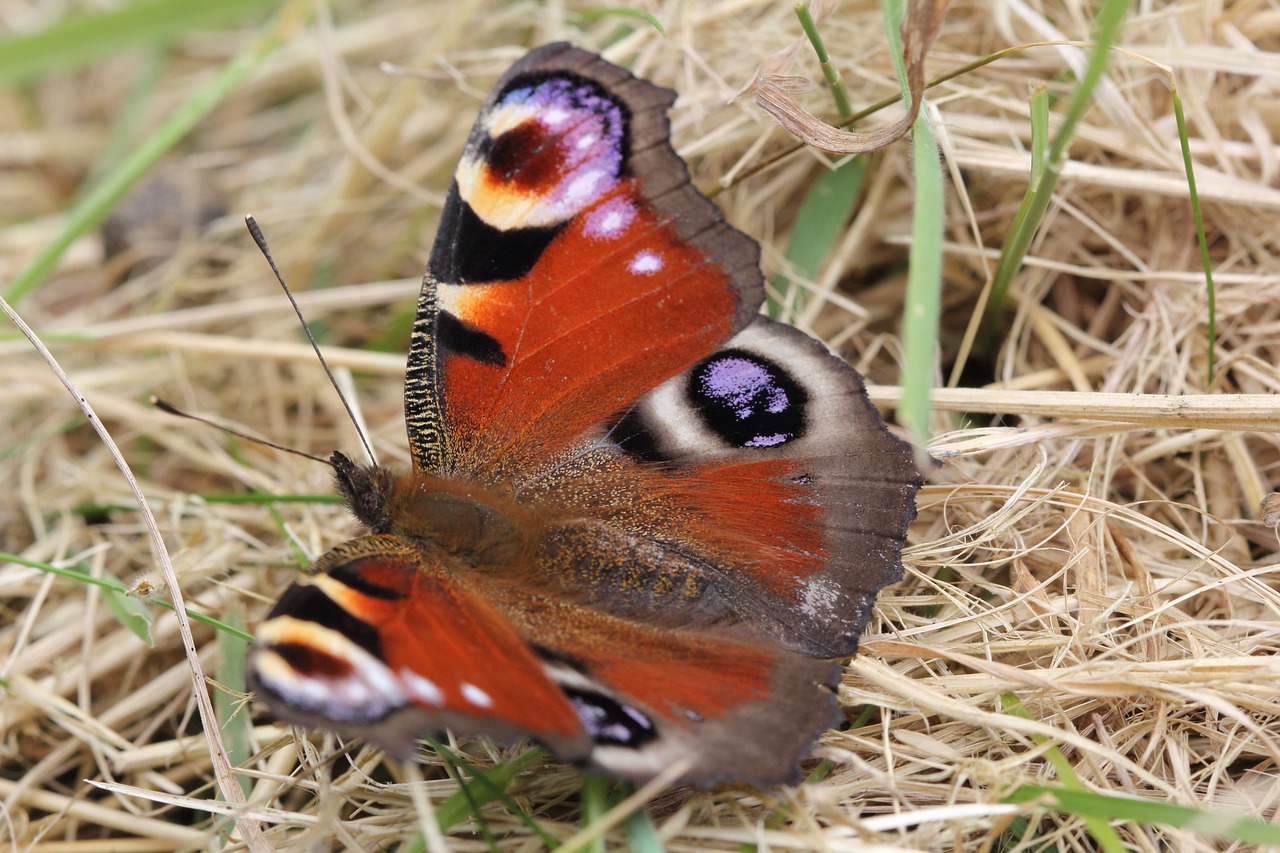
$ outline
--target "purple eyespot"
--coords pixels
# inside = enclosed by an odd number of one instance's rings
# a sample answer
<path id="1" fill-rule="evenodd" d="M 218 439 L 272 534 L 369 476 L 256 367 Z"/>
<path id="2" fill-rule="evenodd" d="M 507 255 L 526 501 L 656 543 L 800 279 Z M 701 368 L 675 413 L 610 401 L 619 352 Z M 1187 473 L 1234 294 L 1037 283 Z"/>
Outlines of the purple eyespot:
<path id="1" fill-rule="evenodd" d="M 691 402 L 707 427 L 729 444 L 738 447 L 767 448 L 780 446 L 801 436 L 805 429 L 807 395 L 803 388 L 780 366 L 758 355 L 740 350 L 724 350 L 709 357 L 692 370 L 687 392 Z"/>
<path id="2" fill-rule="evenodd" d="M 623 169 L 627 116 L 622 104 L 601 90 L 594 82 L 565 75 L 529 80 L 517 80 L 499 98 L 492 111 L 489 127 L 503 129 L 497 135 L 481 141 L 477 153 L 486 163 L 492 177 L 524 191 L 537 192 L 546 210 L 541 218 L 562 221 L 597 201 L 616 186 Z M 610 222 L 599 223 L 607 229 Z"/>

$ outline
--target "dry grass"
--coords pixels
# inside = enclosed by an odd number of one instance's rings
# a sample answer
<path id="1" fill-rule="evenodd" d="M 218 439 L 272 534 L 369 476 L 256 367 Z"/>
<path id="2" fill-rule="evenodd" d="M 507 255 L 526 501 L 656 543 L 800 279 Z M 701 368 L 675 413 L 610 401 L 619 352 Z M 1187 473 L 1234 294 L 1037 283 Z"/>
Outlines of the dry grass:
<path id="1" fill-rule="evenodd" d="M 1030 849 L 1091 850 L 1099 844 L 1080 816 L 1052 808 L 1004 815 L 996 803 L 1019 784 L 1058 780 L 1049 758 L 1055 744 L 1086 788 L 1274 820 L 1280 796 L 1277 534 L 1258 513 L 1280 462 L 1278 397 L 1280 381 L 1280 262 L 1274 237 L 1280 175 L 1280 14 L 1268 3 L 1175 1 L 1132 12 L 1106 83 L 1081 128 L 1049 216 L 1016 283 L 1007 337 L 994 360 L 967 364 L 962 388 L 938 394 L 945 410 L 985 412 L 968 427 L 939 410 L 932 449 L 946 463 L 922 494 L 904 582 L 887 591 L 842 695 L 855 726 L 823 736 L 817 754 L 834 762 L 825 779 L 796 789 L 668 792 L 651 809 L 667 849 Z M 557 4 L 375 1 L 343 4 L 300 30 L 180 147 L 176 166 L 219 190 L 230 213 L 198 237 L 189 233 L 150 270 L 119 283 L 121 260 L 104 263 L 98 238 L 78 241 L 49 280 L 19 305 L 93 403 L 141 479 L 193 610 L 256 624 L 299 562 L 351 535 L 355 525 L 332 504 L 216 504 L 197 495 L 253 490 L 282 495 L 330 492 L 326 467 L 241 444 L 149 408 L 151 392 L 318 454 L 355 446 L 355 437 L 239 220 L 253 212 L 326 342 L 331 363 L 356 371 L 357 401 L 384 462 L 406 460 L 399 397 L 403 328 L 453 161 L 488 83 L 529 44 L 568 36 L 679 90 L 674 137 L 703 185 L 737 175 L 791 142 L 749 103 L 725 103 L 761 60 L 799 35 L 788 5 L 766 2 L 638 2 L 666 25 L 669 42 L 633 18 L 580 21 Z M 94 587 L 14 564 L 0 567 L 0 847 L 46 851 L 214 849 L 212 763 L 195 714 L 189 668 L 171 615 L 156 613 L 153 649 L 122 626 Z M 257 33 L 232 27 L 187 38 L 153 65 L 139 51 L 0 94 L 0 281 L 7 282 L 58 229 L 77 186 L 100 161 L 127 101 L 141 102 L 137 134 L 157 124 Z M 28 559 L 163 586 L 127 485 L 65 391 L 23 341 L 0 340 L 2 548 Z M 946 376 L 1025 186 L 1028 82 L 1062 80 L 1083 54 L 1073 46 L 1034 47 L 948 83 L 930 93 L 950 183 L 940 376 Z M 246 776 L 266 840 L 285 850 L 329 838 L 336 849 L 389 849 L 417 834 L 418 814 L 401 770 L 372 752 L 303 772 L 290 739 L 251 706 L 253 756 Z M 795 312 L 881 385 L 892 385 L 911 209 L 909 150 L 899 143 L 877 156 L 859 213 Z M 933 74 L 1018 43 L 1087 37 L 1087 3 L 954 2 L 929 62 Z M 823 158 L 806 151 L 718 196 L 731 221 L 763 241 L 766 270 L 777 272 L 793 214 Z M 822 29 L 858 104 L 897 91 L 876 4 L 846 2 Z M 1172 66 L 1187 110 L 1219 292 L 1219 376 L 1206 384 L 1206 305 L 1166 79 L 1152 61 Z M 544 759 L 514 782 L 511 797 L 557 839 L 579 832 L 579 776 Z M 1231 845 L 1191 831 L 1122 821 L 1117 834 L 1133 850 L 1218 850 Z M 500 804 L 482 812 L 499 849 L 536 850 L 542 843 Z M 205 672 L 216 673 L 221 655 L 214 629 L 195 626 Z M 44 3 L 5 0 L 4 20 L 36 25 Z M 421 768 L 437 806 L 457 788 L 431 764 Z M 517 753 L 470 741 L 459 745 L 477 765 Z M 471 820 L 451 830 L 456 850 L 484 849 Z M 381 60 L 426 72 L 426 80 L 384 75 Z M 1000 710 L 1007 695 L 1020 699 L 1030 718 Z M 1175 405 L 1130 394 L 1197 395 Z M 807 103 L 826 112 L 829 99 L 815 90 Z"/>

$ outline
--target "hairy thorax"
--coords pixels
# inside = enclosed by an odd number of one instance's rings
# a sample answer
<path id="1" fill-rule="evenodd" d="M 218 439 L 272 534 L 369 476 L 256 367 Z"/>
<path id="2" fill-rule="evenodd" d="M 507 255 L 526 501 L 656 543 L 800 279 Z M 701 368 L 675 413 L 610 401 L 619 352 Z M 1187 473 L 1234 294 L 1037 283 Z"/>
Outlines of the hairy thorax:
<path id="1" fill-rule="evenodd" d="M 532 508 L 518 504 L 511 495 L 494 488 L 487 488 L 451 479 L 413 473 L 395 476 L 390 483 L 387 520 L 389 532 L 425 547 L 435 547 L 479 571 L 504 571 L 522 562 L 522 557 L 539 535 L 544 522 Z"/>

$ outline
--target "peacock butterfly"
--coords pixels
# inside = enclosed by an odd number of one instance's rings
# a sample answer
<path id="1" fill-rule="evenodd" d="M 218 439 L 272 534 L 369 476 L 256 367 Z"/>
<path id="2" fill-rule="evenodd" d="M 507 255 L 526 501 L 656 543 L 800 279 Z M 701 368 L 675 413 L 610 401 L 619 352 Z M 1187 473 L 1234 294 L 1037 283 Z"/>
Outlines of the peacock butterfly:
<path id="1" fill-rule="evenodd" d="M 485 102 L 458 164 L 418 301 L 406 371 L 405 404 L 412 469 L 406 474 L 332 455 L 339 490 L 368 534 L 335 547 L 287 589 L 257 632 L 248 663 L 251 686 L 279 719 L 361 737 L 405 758 L 417 735 L 443 729 L 504 739 L 535 738 L 565 761 L 615 776 L 645 781 L 677 760 L 688 762 L 681 783 L 794 781 L 816 737 L 838 721 L 839 659 L 853 654 L 879 589 L 901 578 L 900 551 L 921 480 L 908 445 L 889 434 L 853 369 L 810 336 L 758 313 L 764 295 L 757 247 L 696 190 L 669 141 L 668 111 L 675 94 L 566 43 L 530 52 L 502 77 Z"/>

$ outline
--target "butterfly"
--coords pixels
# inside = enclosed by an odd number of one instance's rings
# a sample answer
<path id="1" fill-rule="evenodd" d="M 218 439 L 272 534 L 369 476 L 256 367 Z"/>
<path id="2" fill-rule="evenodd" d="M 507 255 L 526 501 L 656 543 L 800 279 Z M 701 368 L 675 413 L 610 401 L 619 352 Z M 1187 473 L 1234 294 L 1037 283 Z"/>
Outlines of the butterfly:
<path id="1" fill-rule="evenodd" d="M 687 784 L 792 782 L 818 736 L 842 720 L 836 697 L 842 658 L 853 654 L 879 589 L 901 578 L 900 551 L 921 480 L 909 446 L 889 433 L 853 369 L 811 336 L 763 316 L 759 248 L 698 192 L 670 143 L 667 112 L 676 95 L 580 49 L 555 43 L 533 50 L 506 72 L 489 95 L 460 157 L 417 304 L 405 378 L 405 408 L 412 467 L 407 473 L 330 457 L 345 504 L 369 532 L 332 549 L 288 588 L 257 630 L 247 666 L 251 686 L 277 719 L 361 738 L 407 759 L 417 736 L 446 729 L 508 741 L 536 738 L 561 760 L 619 778 L 646 780 L 679 761 Z"/>

